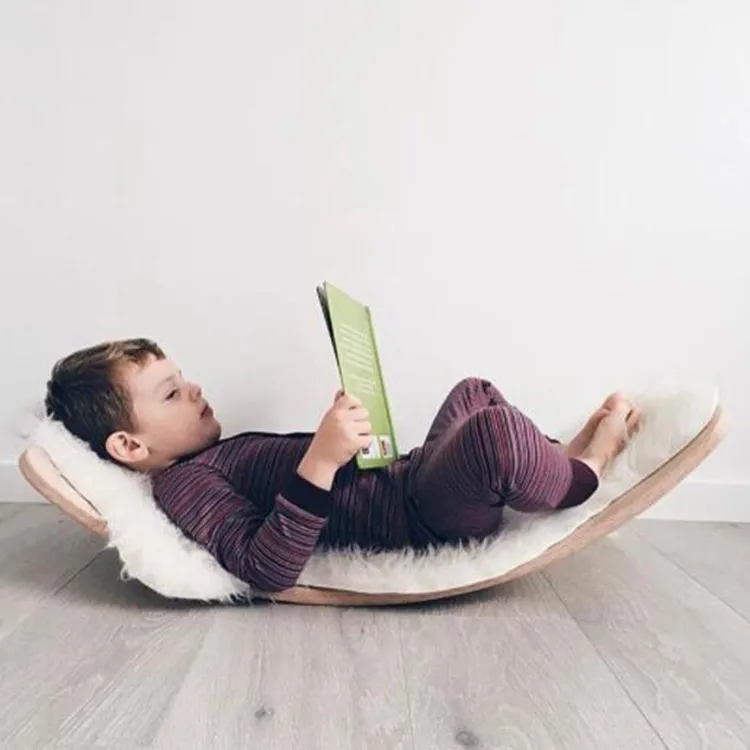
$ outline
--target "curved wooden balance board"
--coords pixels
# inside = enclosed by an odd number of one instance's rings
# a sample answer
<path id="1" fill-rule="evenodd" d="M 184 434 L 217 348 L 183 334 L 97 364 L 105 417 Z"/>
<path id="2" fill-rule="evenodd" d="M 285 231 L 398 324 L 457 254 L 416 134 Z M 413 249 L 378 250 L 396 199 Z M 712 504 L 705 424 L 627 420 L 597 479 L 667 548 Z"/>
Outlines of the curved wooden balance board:
<path id="1" fill-rule="evenodd" d="M 726 433 L 726 421 L 723 411 L 719 405 L 708 423 L 697 436 L 670 459 L 577 528 L 568 536 L 550 547 L 538 556 L 500 575 L 455 588 L 417 593 L 369 593 L 309 586 L 296 586 L 281 592 L 270 594 L 254 593 L 254 597 L 292 604 L 342 606 L 378 606 L 416 603 L 454 597 L 486 589 L 540 570 L 578 550 L 587 544 L 610 533 L 650 507 L 675 487 L 703 461 L 722 441 Z M 86 499 L 78 493 L 59 471 L 42 448 L 32 445 L 20 456 L 19 467 L 24 477 L 38 493 L 65 513 L 98 535 L 107 536 L 107 522 Z"/>

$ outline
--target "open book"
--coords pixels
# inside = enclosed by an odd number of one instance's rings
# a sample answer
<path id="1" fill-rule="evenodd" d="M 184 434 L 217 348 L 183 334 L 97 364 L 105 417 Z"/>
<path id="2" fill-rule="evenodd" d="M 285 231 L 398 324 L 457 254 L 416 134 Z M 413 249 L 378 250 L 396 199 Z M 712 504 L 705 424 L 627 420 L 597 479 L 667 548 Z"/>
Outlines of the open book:
<path id="1" fill-rule="evenodd" d="M 369 307 L 362 304 L 328 282 L 324 282 L 317 291 L 332 343 L 344 392 L 360 399 L 367 410 L 372 427 L 372 441 L 368 447 L 358 452 L 356 457 L 357 465 L 363 469 L 386 466 L 399 456 Z"/>

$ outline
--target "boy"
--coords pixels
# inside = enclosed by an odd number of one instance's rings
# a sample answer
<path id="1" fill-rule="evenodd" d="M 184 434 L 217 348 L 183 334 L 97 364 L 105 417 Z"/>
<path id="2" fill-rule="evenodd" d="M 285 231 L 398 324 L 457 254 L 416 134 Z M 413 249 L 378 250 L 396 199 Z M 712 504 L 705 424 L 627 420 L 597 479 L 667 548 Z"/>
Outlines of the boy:
<path id="1" fill-rule="evenodd" d="M 640 412 L 619 394 L 611 395 L 567 447 L 547 438 L 487 380 L 466 377 L 451 390 L 440 408 L 424 442 L 386 468 L 361 471 L 353 458 L 371 440 L 368 415 L 358 398 L 338 392 L 315 432 L 281 433 L 246 432 L 222 440 L 220 426 L 200 387 L 188 381 L 157 344 L 145 338 L 102 343 L 72 354 L 56 363 L 47 385 L 46 411 L 103 458 L 150 476 L 157 505 L 188 536 L 207 549 L 223 567 L 258 591 L 273 592 L 293 586 L 315 548 L 355 546 L 370 549 L 416 548 L 489 536 L 500 529 L 504 505 L 526 512 L 549 511 L 581 504 L 597 489 L 600 476 L 637 427 Z"/>

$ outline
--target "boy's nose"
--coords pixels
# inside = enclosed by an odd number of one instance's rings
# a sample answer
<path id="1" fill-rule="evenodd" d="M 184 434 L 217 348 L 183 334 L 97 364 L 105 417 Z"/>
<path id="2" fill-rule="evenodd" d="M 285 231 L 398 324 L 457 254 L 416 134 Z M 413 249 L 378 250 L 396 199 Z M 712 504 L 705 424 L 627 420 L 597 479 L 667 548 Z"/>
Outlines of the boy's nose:
<path id="1" fill-rule="evenodd" d="M 191 384 L 191 396 L 192 400 L 197 400 L 201 398 L 202 394 L 202 389 L 199 385 L 195 384 Z"/>

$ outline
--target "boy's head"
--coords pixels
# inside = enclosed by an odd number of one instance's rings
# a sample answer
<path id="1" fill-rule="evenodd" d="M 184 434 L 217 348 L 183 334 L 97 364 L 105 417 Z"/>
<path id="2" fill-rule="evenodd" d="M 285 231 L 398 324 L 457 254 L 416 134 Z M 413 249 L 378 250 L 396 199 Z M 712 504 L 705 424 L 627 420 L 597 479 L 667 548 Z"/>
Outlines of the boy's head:
<path id="1" fill-rule="evenodd" d="M 147 471 L 165 467 L 182 457 L 202 450 L 220 439 L 221 428 L 198 386 L 185 380 L 175 363 L 168 359 L 158 345 L 147 339 L 128 339 L 104 343 L 74 353 L 55 363 L 48 383 L 45 405 L 48 416 L 61 421 L 70 432 L 88 443 L 98 455 L 137 470 Z"/>

